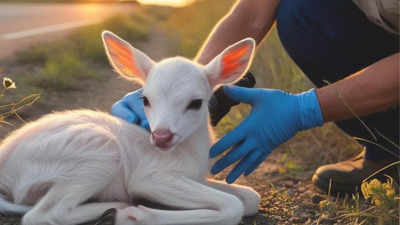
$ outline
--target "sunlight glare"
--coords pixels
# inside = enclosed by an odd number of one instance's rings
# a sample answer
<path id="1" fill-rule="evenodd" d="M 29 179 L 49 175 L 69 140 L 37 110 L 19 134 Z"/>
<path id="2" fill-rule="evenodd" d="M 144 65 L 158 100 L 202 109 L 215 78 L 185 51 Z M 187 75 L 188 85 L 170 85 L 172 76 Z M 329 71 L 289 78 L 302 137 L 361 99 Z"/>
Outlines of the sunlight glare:
<path id="1" fill-rule="evenodd" d="M 163 5 L 175 7 L 183 7 L 193 2 L 195 0 L 138 0 L 139 3 L 144 4 L 148 4 Z"/>
<path id="2" fill-rule="evenodd" d="M 100 9 L 101 11 L 102 9 L 103 8 L 98 5 L 92 4 L 82 4 L 80 8 L 78 9 L 81 11 L 86 14 L 94 14 L 99 13 Z"/>

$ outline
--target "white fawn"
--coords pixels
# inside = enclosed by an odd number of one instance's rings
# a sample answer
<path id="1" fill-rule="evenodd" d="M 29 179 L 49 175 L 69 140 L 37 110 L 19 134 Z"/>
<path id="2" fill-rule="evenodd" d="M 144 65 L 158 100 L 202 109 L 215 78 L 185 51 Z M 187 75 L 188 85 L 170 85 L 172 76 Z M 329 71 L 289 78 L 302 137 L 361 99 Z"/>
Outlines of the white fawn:
<path id="1" fill-rule="evenodd" d="M 169 58 L 157 63 L 140 51 L 110 32 L 104 31 L 102 37 L 108 57 L 115 70 L 123 77 L 144 83 L 143 96 L 145 112 L 151 128 L 150 132 L 138 126 L 121 120 L 106 113 L 88 110 L 77 110 L 53 113 L 27 124 L 4 139 L 0 147 L 0 213 L 23 214 L 22 225 L 75 225 L 94 220 L 111 208 L 116 208 L 115 225 L 239 225 L 242 216 L 256 214 L 260 197 L 252 188 L 238 185 L 229 185 L 225 183 L 207 179 L 210 161 L 208 157 L 213 135 L 209 127 L 208 102 L 214 90 L 221 85 L 233 83 L 242 77 L 251 63 L 255 47 L 255 41 L 249 38 L 236 43 L 226 49 L 205 66 L 180 57 Z M 137 199 L 143 199 L 173 208 L 174 209 L 158 209 L 140 205 Z"/>

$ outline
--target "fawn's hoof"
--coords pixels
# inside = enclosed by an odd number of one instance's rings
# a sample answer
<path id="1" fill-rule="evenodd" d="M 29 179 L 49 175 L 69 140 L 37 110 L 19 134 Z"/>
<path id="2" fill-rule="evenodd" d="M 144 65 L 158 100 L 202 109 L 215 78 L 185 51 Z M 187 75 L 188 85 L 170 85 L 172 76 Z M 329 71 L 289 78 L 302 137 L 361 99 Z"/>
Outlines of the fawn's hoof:
<path id="1" fill-rule="evenodd" d="M 148 220 L 152 217 L 150 217 L 150 211 L 146 208 L 142 206 L 137 206 L 139 207 L 134 206 L 136 207 L 128 207 L 124 209 L 118 210 L 117 215 L 115 221 L 115 225 L 142 225 L 151 224 L 151 221 Z"/>

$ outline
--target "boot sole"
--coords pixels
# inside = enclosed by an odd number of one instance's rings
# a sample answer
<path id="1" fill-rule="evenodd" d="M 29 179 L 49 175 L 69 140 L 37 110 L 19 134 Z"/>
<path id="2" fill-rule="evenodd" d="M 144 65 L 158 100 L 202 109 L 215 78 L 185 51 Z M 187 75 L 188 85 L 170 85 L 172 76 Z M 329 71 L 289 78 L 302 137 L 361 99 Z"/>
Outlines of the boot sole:
<path id="1" fill-rule="evenodd" d="M 361 184 L 345 184 L 336 182 L 332 182 L 331 187 L 330 193 L 333 194 L 351 194 L 356 192 L 360 190 L 360 188 Z M 314 174 L 312 178 L 312 181 L 315 186 L 322 191 L 326 193 L 330 192 L 329 191 L 329 186 L 330 180 L 326 178 L 321 177 L 316 174 Z"/>

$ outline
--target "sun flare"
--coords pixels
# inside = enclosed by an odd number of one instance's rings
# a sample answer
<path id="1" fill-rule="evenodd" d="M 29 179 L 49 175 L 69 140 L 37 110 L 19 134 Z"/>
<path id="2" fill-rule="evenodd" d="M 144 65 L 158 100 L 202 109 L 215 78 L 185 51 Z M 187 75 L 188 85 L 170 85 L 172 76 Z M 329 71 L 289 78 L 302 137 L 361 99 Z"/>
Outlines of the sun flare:
<path id="1" fill-rule="evenodd" d="M 187 5 L 193 2 L 195 0 L 138 0 L 139 3 L 143 4 L 147 4 L 164 5 L 176 7 L 182 7 Z"/>

